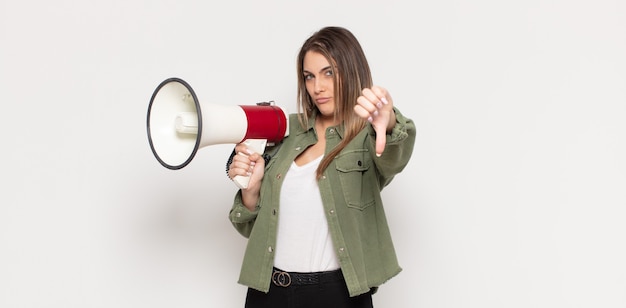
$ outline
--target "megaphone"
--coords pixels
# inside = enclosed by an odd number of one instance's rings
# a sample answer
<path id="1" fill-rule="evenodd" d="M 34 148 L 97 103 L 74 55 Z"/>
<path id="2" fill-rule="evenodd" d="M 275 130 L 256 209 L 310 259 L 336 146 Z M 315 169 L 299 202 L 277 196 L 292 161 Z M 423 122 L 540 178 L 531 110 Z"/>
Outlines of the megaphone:
<path id="1" fill-rule="evenodd" d="M 206 146 L 217 144 L 234 144 L 245 142 L 250 149 L 262 155 L 266 146 L 279 142 L 289 133 L 288 118 L 283 110 L 279 107 L 270 103 L 261 103 L 254 105 L 240 105 L 232 106 L 216 104 L 200 105 L 197 96 L 189 84 L 180 78 L 169 78 L 158 85 L 151 98 L 148 109 L 147 118 L 147 129 L 149 144 L 154 155 L 161 165 L 172 170 L 178 170 L 188 165 L 193 159 L 198 150 Z M 248 187 L 249 177 L 237 176 L 233 180 L 238 187 L 244 189 Z"/>

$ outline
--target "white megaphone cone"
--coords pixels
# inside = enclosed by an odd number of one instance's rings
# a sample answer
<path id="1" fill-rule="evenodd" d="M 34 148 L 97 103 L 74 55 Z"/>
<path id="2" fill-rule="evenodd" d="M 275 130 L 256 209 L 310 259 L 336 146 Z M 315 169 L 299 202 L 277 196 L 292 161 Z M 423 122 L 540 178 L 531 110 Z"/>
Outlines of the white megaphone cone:
<path id="1" fill-rule="evenodd" d="M 171 78 L 162 82 L 153 93 L 148 109 L 147 120 L 148 139 L 153 153 L 156 158 L 164 167 L 174 170 L 181 169 L 190 163 L 199 149 L 206 146 L 216 144 L 233 144 L 245 142 L 252 151 L 262 154 L 267 144 L 273 144 L 278 142 L 288 135 L 288 118 L 279 106 L 268 104 L 230 106 L 213 104 L 201 107 L 194 91 L 186 82 L 178 78 Z M 233 179 L 237 186 L 241 188 L 247 188 L 249 177 L 238 176 Z"/>

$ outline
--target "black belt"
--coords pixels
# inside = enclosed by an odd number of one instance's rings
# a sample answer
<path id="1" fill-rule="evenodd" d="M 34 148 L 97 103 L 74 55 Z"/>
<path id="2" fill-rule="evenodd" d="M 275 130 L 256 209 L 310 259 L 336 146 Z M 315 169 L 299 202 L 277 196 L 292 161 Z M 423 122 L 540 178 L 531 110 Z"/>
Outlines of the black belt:
<path id="1" fill-rule="evenodd" d="M 303 285 L 309 285 L 318 284 L 326 282 L 339 281 L 344 279 L 341 270 L 308 273 L 286 272 L 276 268 L 275 267 L 272 276 L 272 281 L 276 286 L 285 287 Z"/>

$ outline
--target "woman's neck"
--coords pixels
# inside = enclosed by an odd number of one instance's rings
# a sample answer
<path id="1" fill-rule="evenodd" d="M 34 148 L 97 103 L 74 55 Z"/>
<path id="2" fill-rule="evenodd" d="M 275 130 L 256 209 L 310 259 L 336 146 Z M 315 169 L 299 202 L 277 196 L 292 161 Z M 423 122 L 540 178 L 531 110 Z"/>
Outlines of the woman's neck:
<path id="1" fill-rule="evenodd" d="M 339 124 L 338 121 L 335 120 L 334 116 L 329 116 L 331 117 L 321 115 L 319 113 L 315 120 L 315 125 L 316 129 L 318 132 L 322 132 L 326 130 L 327 128 L 331 126 L 335 126 Z"/>

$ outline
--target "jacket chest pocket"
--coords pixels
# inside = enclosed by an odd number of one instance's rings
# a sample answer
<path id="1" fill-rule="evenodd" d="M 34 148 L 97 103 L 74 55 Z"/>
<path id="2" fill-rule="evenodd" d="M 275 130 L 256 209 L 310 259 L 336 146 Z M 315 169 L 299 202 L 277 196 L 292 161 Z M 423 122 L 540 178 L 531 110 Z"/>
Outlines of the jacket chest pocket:
<path id="1" fill-rule="evenodd" d="M 369 173 L 373 172 L 372 167 L 372 160 L 367 150 L 363 149 L 359 150 L 354 150 L 343 153 L 339 155 L 335 158 L 335 163 L 345 200 L 348 207 L 362 210 L 373 204 L 375 200 L 373 191 L 376 187 L 372 183 L 374 176 Z"/>

